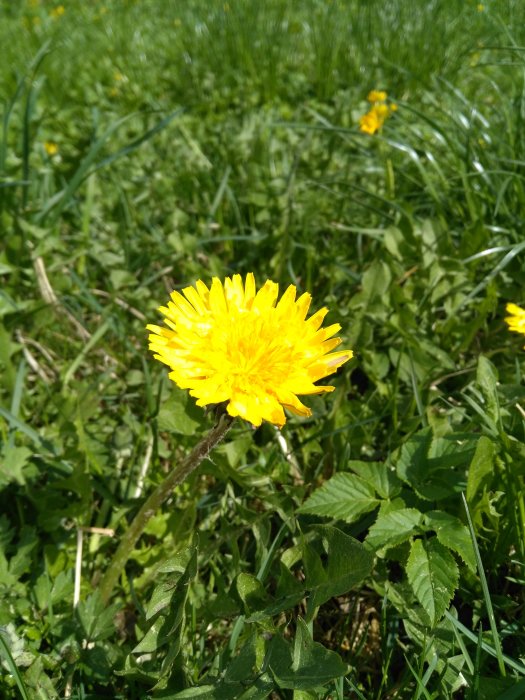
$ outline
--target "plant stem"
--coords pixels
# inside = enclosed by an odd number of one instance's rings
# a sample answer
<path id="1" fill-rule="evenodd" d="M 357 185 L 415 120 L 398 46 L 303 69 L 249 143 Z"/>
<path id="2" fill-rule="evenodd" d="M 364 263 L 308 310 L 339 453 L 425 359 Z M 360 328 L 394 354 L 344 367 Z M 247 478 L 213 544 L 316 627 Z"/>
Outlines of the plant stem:
<path id="1" fill-rule="evenodd" d="M 232 425 L 234 419 L 224 412 L 210 431 L 195 447 L 182 463 L 174 469 L 170 473 L 157 487 L 144 503 L 124 534 L 110 564 L 103 577 L 99 587 L 102 600 L 106 603 L 110 598 L 114 587 L 126 563 L 148 522 L 172 493 L 173 489 L 180 484 L 197 468 L 210 452 L 224 437 Z"/>

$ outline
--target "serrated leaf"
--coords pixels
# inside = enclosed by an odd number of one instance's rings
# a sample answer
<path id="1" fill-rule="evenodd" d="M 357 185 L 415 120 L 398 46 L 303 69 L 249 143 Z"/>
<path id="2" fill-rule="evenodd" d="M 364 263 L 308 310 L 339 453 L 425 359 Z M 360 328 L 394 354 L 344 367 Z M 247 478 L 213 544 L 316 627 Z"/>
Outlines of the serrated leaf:
<path id="1" fill-rule="evenodd" d="M 457 586 L 459 575 L 456 561 L 448 549 L 434 538 L 427 541 L 417 539 L 412 544 L 406 567 L 407 577 L 416 597 L 428 615 L 431 625 L 434 626 L 441 618 L 448 606 Z"/>
<path id="2" fill-rule="evenodd" d="M 0 461 L 0 485 L 4 486 L 14 481 L 22 485 L 26 482 L 23 473 L 23 469 L 29 460 L 33 453 L 26 446 L 8 446 L 5 447 L 4 453 Z"/>
<path id="3" fill-rule="evenodd" d="M 313 607 L 318 607 L 331 598 L 346 593 L 362 581 L 370 574 L 373 564 L 373 555 L 362 543 L 336 528 L 328 526 L 319 526 L 315 528 L 321 535 L 323 547 L 326 553 L 326 562 L 322 562 L 320 557 L 313 548 L 305 546 L 303 557 L 306 571 L 306 587 L 311 593 L 312 597 L 310 603 Z"/>
<path id="4" fill-rule="evenodd" d="M 336 653 L 313 641 L 306 624 L 302 619 L 298 618 L 296 634 L 294 642 L 293 654 L 289 644 L 279 635 L 272 640 L 270 662 L 270 669 L 279 688 L 286 689 L 308 690 L 324 684 L 345 674 L 348 670 L 346 665 Z"/>
<path id="5" fill-rule="evenodd" d="M 399 494 L 402 484 L 394 472 L 385 463 L 375 462 L 366 462 L 358 460 L 350 460 L 348 463 L 348 468 L 353 471 L 374 489 L 381 498 L 386 499 L 392 498 Z"/>
<path id="6" fill-rule="evenodd" d="M 339 519 L 349 523 L 357 520 L 359 516 L 374 509 L 379 503 L 376 497 L 374 488 L 368 484 L 356 475 L 344 473 L 337 473 L 314 492 L 300 508 L 299 512 Z"/>
<path id="7" fill-rule="evenodd" d="M 423 514 L 416 509 L 410 508 L 403 508 L 394 510 L 379 515 L 375 523 L 370 527 L 366 542 L 375 549 L 377 550 L 398 545 L 406 541 L 416 533 L 423 521 Z"/>
<path id="8" fill-rule="evenodd" d="M 80 624 L 79 632 L 83 639 L 90 641 L 101 641 L 110 637 L 115 633 L 114 616 L 119 607 L 118 604 L 108 606 L 104 604 L 98 590 L 97 590 L 84 601 L 79 602 L 75 612 Z"/>
<path id="9" fill-rule="evenodd" d="M 476 563 L 474 549 L 468 528 L 457 518 L 442 511 L 430 511 L 425 514 L 425 522 L 427 526 L 435 531 L 439 542 L 458 554 L 473 572 L 476 570 Z"/>
<path id="10" fill-rule="evenodd" d="M 489 485 L 493 472 L 494 466 L 495 448 L 493 443 L 487 436 L 481 436 L 476 446 L 475 452 L 469 467 L 467 481 L 466 497 L 469 504 L 471 503 L 478 492 L 485 486 Z"/>
<path id="11" fill-rule="evenodd" d="M 149 620 L 162 610 L 170 605 L 177 591 L 178 584 L 183 584 L 189 579 L 194 578 L 196 571 L 196 564 L 197 548 L 193 545 L 182 550 L 161 564 L 156 571 L 157 575 L 165 573 L 170 574 L 169 579 L 160 583 L 154 590 L 151 598 L 146 609 L 145 618 Z"/>

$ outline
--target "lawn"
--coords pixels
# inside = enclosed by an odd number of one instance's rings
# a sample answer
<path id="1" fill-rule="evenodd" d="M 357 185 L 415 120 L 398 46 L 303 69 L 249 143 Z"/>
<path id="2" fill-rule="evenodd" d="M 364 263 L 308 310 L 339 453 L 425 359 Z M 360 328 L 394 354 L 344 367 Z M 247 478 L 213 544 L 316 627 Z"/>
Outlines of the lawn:
<path id="1" fill-rule="evenodd" d="M 218 700 L 415 699 L 518 700 L 525 696 L 525 321 L 512 333 L 507 304 L 525 305 L 525 4 L 520 0 L 300 0 L 62 0 L 0 0 L 0 281 L 0 697 L 9 700 L 181 699 Z M 334 392 L 304 395 L 304 416 L 287 411 L 285 425 L 248 412 L 185 480 L 167 482 L 224 420 L 224 402 L 201 408 L 149 351 L 147 324 L 160 325 L 169 294 L 197 285 L 251 273 L 259 290 L 267 280 L 312 296 L 309 315 L 327 307 L 325 326 L 341 324 L 337 335 L 354 356 L 319 382 L 336 387 Z M 166 486 L 118 567 L 118 553 L 148 501 Z M 307 347 L 291 316 L 267 343 L 289 338 L 299 348 Z"/>

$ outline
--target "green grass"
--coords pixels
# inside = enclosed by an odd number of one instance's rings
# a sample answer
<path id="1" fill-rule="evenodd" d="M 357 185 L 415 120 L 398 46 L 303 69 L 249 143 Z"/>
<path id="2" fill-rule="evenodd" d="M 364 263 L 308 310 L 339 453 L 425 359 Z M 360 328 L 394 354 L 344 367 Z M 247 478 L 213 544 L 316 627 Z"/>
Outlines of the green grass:
<path id="1" fill-rule="evenodd" d="M 524 594 L 525 558 L 523 340 L 509 333 L 503 321 L 506 301 L 524 304 L 524 86 L 525 6 L 519 0 L 455 1 L 229 1 L 68 1 L 59 15 L 56 2 L 0 2 L 1 94 L 0 163 L 0 695 L 5 698 L 147 698 L 205 698 L 520 698 L 525 684 Z M 108 608 L 96 590 L 120 536 L 144 499 L 210 426 L 212 418 L 195 408 L 148 353 L 145 327 L 170 292 L 200 279 L 249 272 L 312 292 L 315 310 L 326 304 L 356 357 L 338 373 L 334 394 L 308 399 L 314 418 L 289 420 L 282 432 L 293 460 L 284 454 L 272 425 L 254 430 L 238 421 L 231 436 L 150 522 Z M 379 135 L 360 134 L 357 123 L 372 88 L 385 89 L 399 107 Z M 78 527 L 114 528 L 117 537 L 84 533 L 80 604 L 72 611 Z M 165 607 L 150 617 L 152 605 L 162 593 Z"/>

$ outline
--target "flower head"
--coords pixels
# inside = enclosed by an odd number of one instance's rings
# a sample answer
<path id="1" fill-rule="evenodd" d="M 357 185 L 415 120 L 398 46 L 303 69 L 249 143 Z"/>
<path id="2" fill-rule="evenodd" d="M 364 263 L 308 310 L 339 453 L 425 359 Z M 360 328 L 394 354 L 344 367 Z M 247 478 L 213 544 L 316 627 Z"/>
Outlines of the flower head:
<path id="1" fill-rule="evenodd" d="M 368 93 L 367 100 L 373 104 L 377 102 L 385 102 L 387 98 L 387 94 L 385 91 L 377 90 L 373 90 Z"/>
<path id="2" fill-rule="evenodd" d="M 525 310 L 513 303 L 508 303 L 506 306 L 506 310 L 509 315 L 504 319 L 509 326 L 509 330 L 525 335 Z"/>
<path id="3" fill-rule="evenodd" d="M 222 282 L 214 277 L 210 289 L 200 280 L 194 285 L 183 289 L 181 293 L 174 291 L 166 307 L 159 307 L 168 328 L 148 324 L 150 347 L 156 358 L 170 367 L 169 377 L 181 388 L 189 390 L 199 406 L 226 402 L 226 409 L 231 416 L 239 416 L 258 427 L 264 419 L 281 427 L 286 421 L 284 407 L 301 416 L 311 416 L 311 410 L 298 400 L 298 395 L 316 394 L 333 391 L 334 387 L 314 384 L 319 380 L 336 372 L 337 368 L 352 357 L 352 351 L 331 352 L 342 340 L 333 337 L 340 329 L 339 323 L 321 329 L 327 311 L 324 307 L 306 319 L 312 297 L 306 292 L 296 299 L 296 288 L 291 284 L 278 301 L 278 284 L 269 280 L 257 291 L 253 274 L 248 272 L 244 285 L 240 275 L 236 274 Z"/>
<path id="4" fill-rule="evenodd" d="M 47 155 L 51 157 L 57 154 L 59 149 L 57 144 L 55 142 L 49 141 L 45 141 L 44 144 L 44 151 L 45 149 Z"/>
<path id="5" fill-rule="evenodd" d="M 373 106 L 368 112 L 360 117 L 359 121 L 360 131 L 373 135 L 381 129 L 390 112 L 389 107 L 385 104 L 379 104 Z"/>
<path id="6" fill-rule="evenodd" d="M 387 103 L 387 94 L 385 91 L 373 90 L 368 93 L 367 99 L 371 104 L 369 111 L 360 117 L 359 122 L 360 131 L 372 135 L 381 130 L 385 121 L 393 112 L 397 110 L 397 105 L 393 103 Z"/>
<path id="7" fill-rule="evenodd" d="M 65 7 L 62 5 L 58 5 L 50 10 L 50 14 L 53 19 L 57 19 L 65 13 Z"/>

